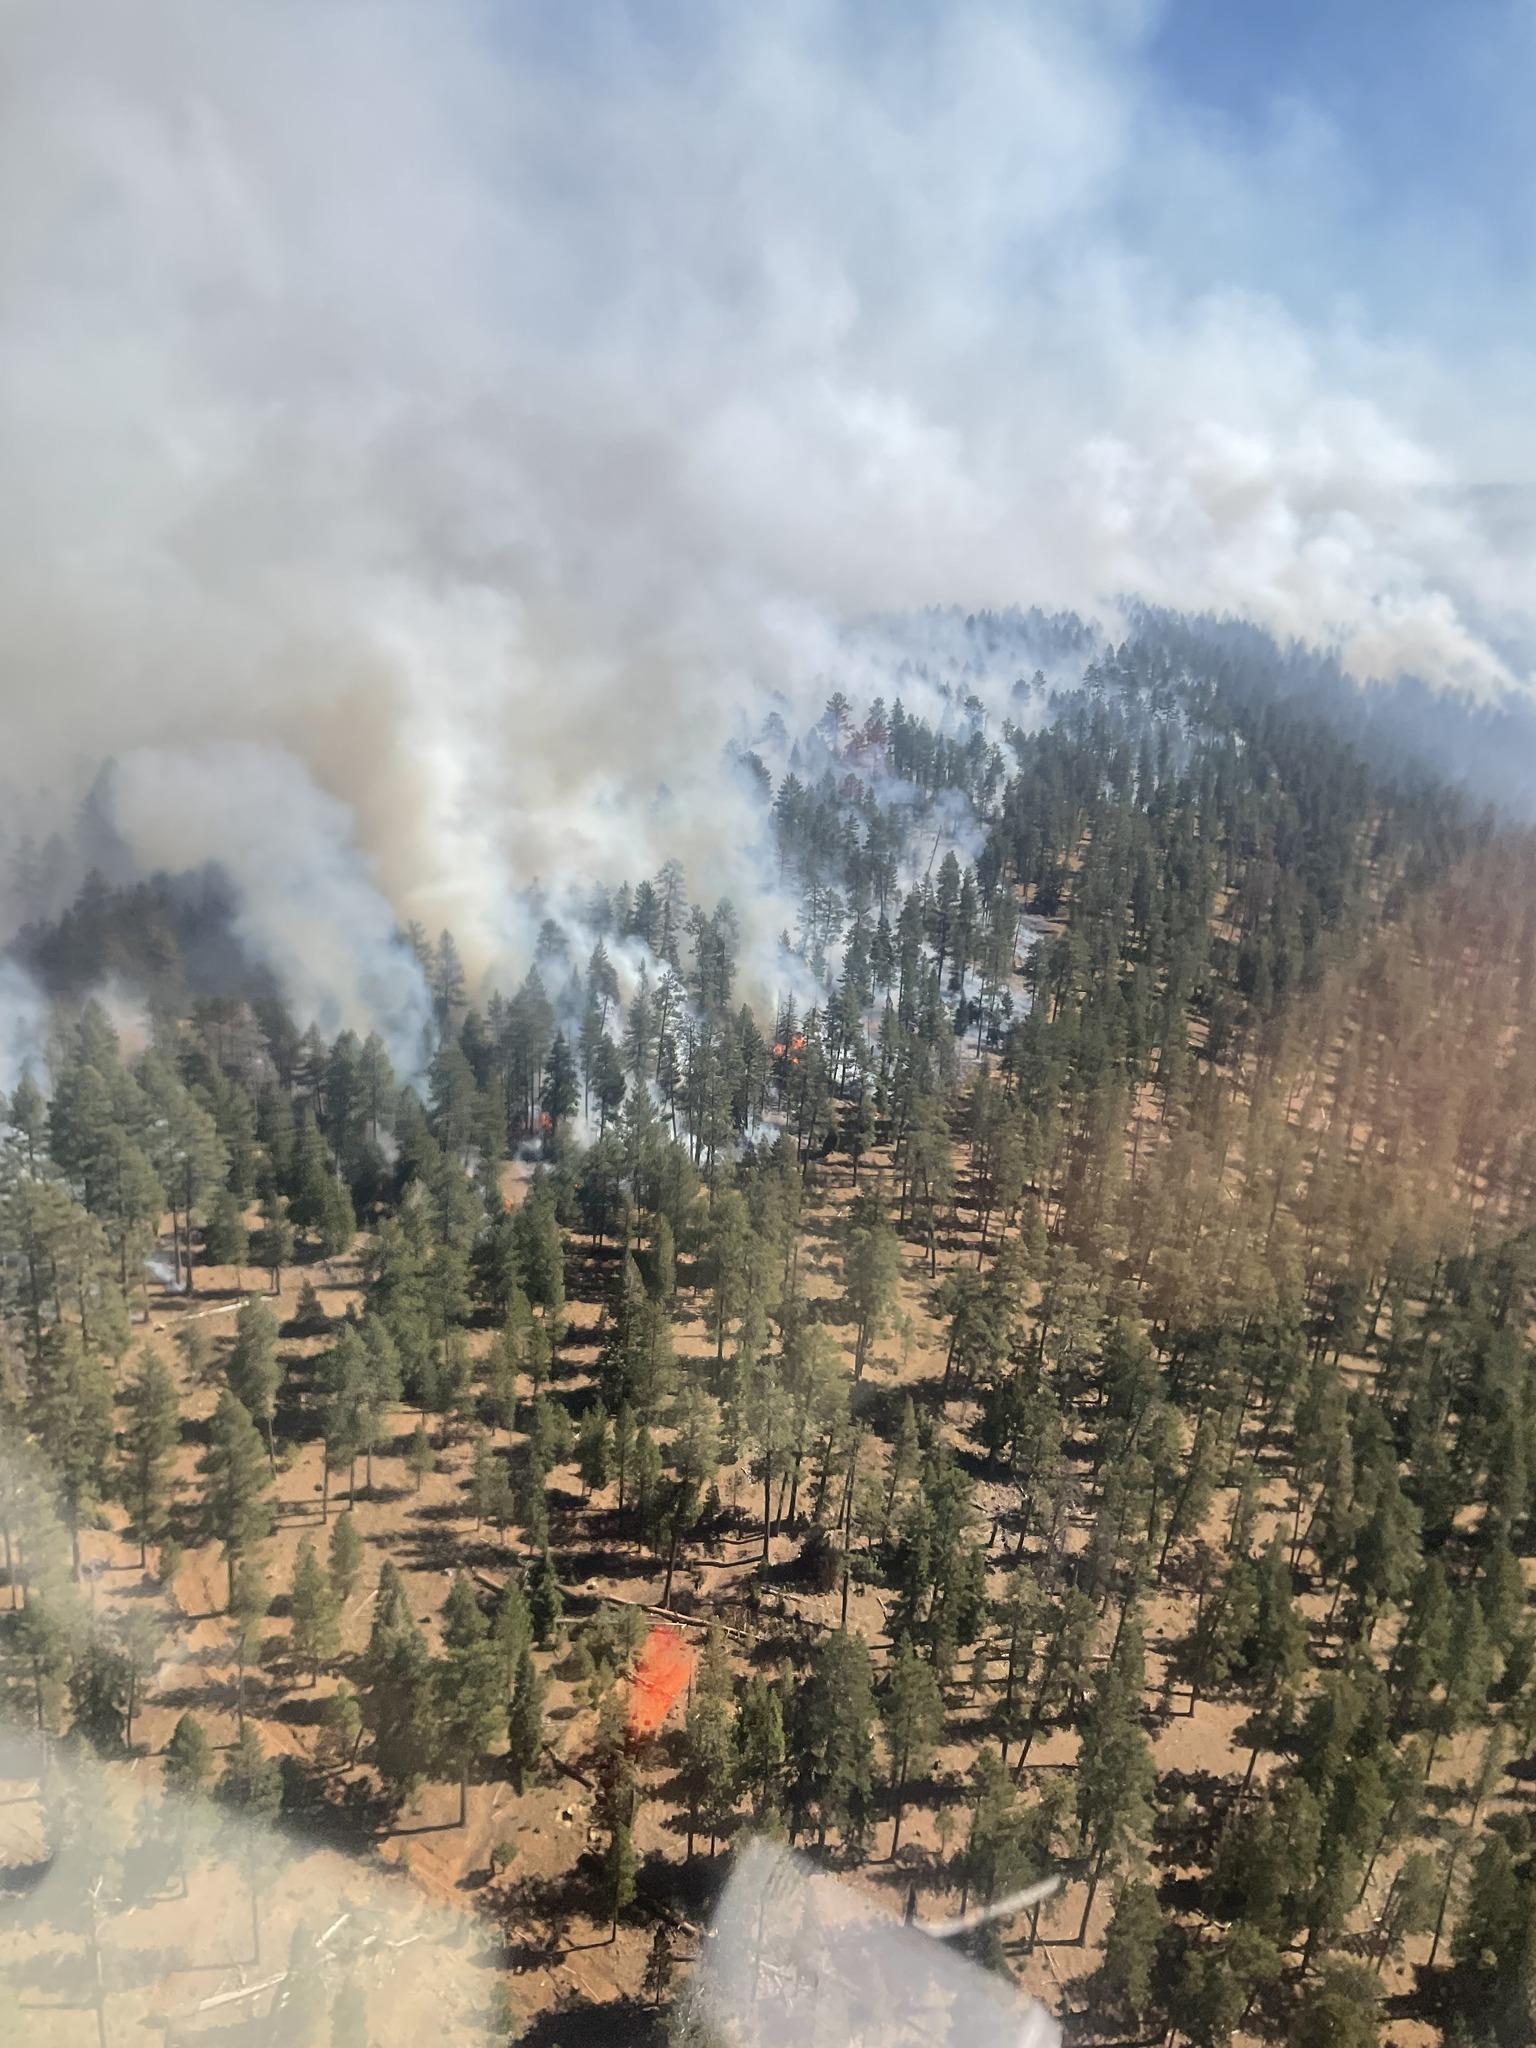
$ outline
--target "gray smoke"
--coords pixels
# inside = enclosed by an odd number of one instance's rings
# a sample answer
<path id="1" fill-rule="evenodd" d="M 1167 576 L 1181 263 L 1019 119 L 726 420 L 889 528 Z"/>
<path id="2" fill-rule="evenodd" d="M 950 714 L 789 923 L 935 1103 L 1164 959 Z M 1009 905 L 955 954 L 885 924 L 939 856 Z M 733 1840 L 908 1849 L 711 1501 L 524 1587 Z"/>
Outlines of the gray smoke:
<path id="1" fill-rule="evenodd" d="M 1416 673 L 1491 693 L 1522 681 L 1532 618 L 1519 522 L 1505 516 L 1531 438 L 1522 365 L 1484 366 L 1478 387 L 1500 415 L 1499 472 L 1448 368 L 1409 337 L 1372 331 L 1354 311 L 1304 321 L 1194 263 L 1193 194 L 1234 246 L 1245 221 L 1273 223 L 1273 160 L 1198 127 L 1156 87 L 1144 56 L 1154 11 L 1135 0 L 901 8 L 487 8 L 472 0 L 179 0 L 15 0 L 0 19 L 0 644 L 12 782 L 71 801 L 107 754 L 121 757 L 115 823 L 140 861 L 217 854 L 238 871 L 247 928 L 306 1001 L 322 971 L 326 1014 L 413 1028 L 387 932 L 395 917 L 453 927 L 474 964 L 513 974 L 528 955 L 522 892 L 642 874 L 679 855 L 698 894 L 733 893 L 765 946 L 783 906 L 751 904 L 758 873 L 719 750 L 757 731 L 769 696 L 804 714 L 854 661 L 832 621 L 924 602 L 1040 600 L 1110 617 L 1115 593 L 1235 611 L 1339 646 L 1360 674 Z M 286 827 L 277 855 L 257 846 L 245 769 L 255 760 Z M 1300 158 L 1285 167 L 1296 224 L 1323 198 Z"/>
<path id="2" fill-rule="evenodd" d="M 25 969 L 13 959 L 0 958 L 0 1094 L 9 1094 L 29 1069 L 40 1087 L 46 1087 L 46 1063 L 49 1011 L 46 997 Z"/>

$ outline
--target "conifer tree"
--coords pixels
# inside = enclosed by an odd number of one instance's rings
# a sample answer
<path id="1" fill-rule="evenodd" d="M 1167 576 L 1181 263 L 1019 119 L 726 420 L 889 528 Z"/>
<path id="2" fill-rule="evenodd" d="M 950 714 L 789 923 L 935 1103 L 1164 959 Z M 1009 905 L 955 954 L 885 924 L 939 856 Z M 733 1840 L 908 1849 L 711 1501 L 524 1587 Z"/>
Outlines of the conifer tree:
<path id="1" fill-rule="evenodd" d="M 558 1579 L 547 1551 L 541 1551 L 527 1571 L 525 1582 L 525 1595 L 535 1643 L 542 1647 L 547 1646 L 560 1622 L 564 1603 Z"/>
<path id="2" fill-rule="evenodd" d="M 502 1662 L 504 1682 L 509 1699 L 512 1695 L 522 1654 L 533 1640 L 533 1627 L 521 1579 L 515 1574 L 507 1580 L 499 1595 L 491 1627 L 491 1636 Z"/>
<path id="3" fill-rule="evenodd" d="M 761 1823 L 777 1811 L 786 1759 L 785 1731 L 782 1698 L 778 1688 L 757 1673 L 748 1678 L 738 1705 L 736 1733 L 741 1781 L 751 1800 L 754 1821 Z"/>
<path id="4" fill-rule="evenodd" d="M 862 1379 L 870 1347 L 883 1333 L 895 1302 L 899 1265 L 899 1242 L 892 1226 L 886 1221 L 875 1197 L 861 1196 L 850 1212 L 843 1257 L 842 1277 L 846 1301 L 856 1329 L 854 1368 L 855 1382 Z"/>
<path id="5" fill-rule="evenodd" d="M 488 1517 L 488 1511 L 492 1500 L 494 1475 L 499 1462 L 494 1453 L 489 1435 L 483 1428 L 475 1432 L 472 1445 L 469 1499 L 475 1518 L 475 1525 L 478 1530 Z"/>
<path id="6" fill-rule="evenodd" d="M 1089 1876 L 1079 1940 L 1085 1942 L 1095 1896 L 1106 1864 L 1145 1838 L 1150 1821 L 1155 1774 L 1150 1746 L 1141 1724 L 1141 1702 L 1134 1674 L 1140 1655 L 1113 1658 L 1095 1679 L 1083 1732 L 1077 1771 L 1077 1807 L 1079 1824 L 1089 1861 Z"/>
<path id="7" fill-rule="evenodd" d="M 251 1664 L 259 1661 L 262 1648 L 261 1626 L 270 1611 L 271 1595 L 258 1553 L 251 1551 L 241 1555 L 237 1561 L 230 1603 L 236 1661 L 236 1702 L 237 1724 L 243 1730 L 245 1725 L 247 1673 Z"/>
<path id="8" fill-rule="evenodd" d="M 197 1468 L 205 1480 L 204 1517 L 207 1533 L 223 1544 L 228 1574 L 228 1599 L 233 1610 L 237 1564 L 270 1536 L 275 1516 L 266 1495 L 271 1479 L 266 1450 L 248 1412 L 231 1390 L 220 1393 L 210 1427 L 210 1440 Z"/>
<path id="9" fill-rule="evenodd" d="M 339 1763 L 349 1763 L 353 1760 L 363 1732 L 363 1719 L 361 1705 L 352 1687 L 343 1680 L 325 1704 L 323 1739 L 327 1753 Z"/>
<path id="10" fill-rule="evenodd" d="M 57 1481 L 77 1577 L 80 1569 L 80 1533 L 83 1522 L 107 1491 L 107 1463 L 113 1440 L 112 1389 L 104 1364 L 88 1347 L 77 1325 L 56 1321 L 43 1335 L 29 1393 L 28 1421 Z"/>
<path id="11" fill-rule="evenodd" d="M 575 1449 L 577 1468 L 587 1497 L 605 1488 L 609 1479 L 609 1422 L 606 1410 L 595 1400 L 583 1414 L 577 1433 Z"/>
<path id="12" fill-rule="evenodd" d="M 484 1623 L 478 1634 L 465 1640 L 462 1635 L 437 1667 L 434 1706 L 437 1737 L 443 1756 L 455 1771 L 459 1782 L 458 1826 L 466 1825 L 469 1776 L 477 1760 L 506 1738 L 508 1723 L 507 1701 L 496 1652 L 484 1639 Z"/>
<path id="13" fill-rule="evenodd" d="M 296 1660 L 309 1665 L 311 1685 L 316 1682 L 321 1665 L 334 1658 L 340 1647 L 340 1602 L 334 1584 L 317 1559 L 312 1543 L 306 1536 L 301 1542 L 297 1554 L 290 1606 L 292 1622 L 291 1651 Z"/>
<path id="14" fill-rule="evenodd" d="M 439 1751 L 436 1717 L 437 1700 L 432 1661 L 420 1632 L 408 1611 L 397 1579 L 381 1577 L 372 1634 L 363 1662 L 363 1688 L 360 1701 L 364 1724 L 372 1735 L 375 1764 L 387 1789 L 398 1799 L 407 1798 L 430 1773 Z"/>
<path id="15" fill-rule="evenodd" d="M 413 1480 L 413 1490 L 419 1493 L 423 1480 L 435 1469 L 436 1456 L 424 1425 L 418 1423 L 409 1440 L 405 1454 L 405 1462 Z"/>
<path id="16" fill-rule="evenodd" d="M 1158 1947 L 1163 1931 L 1163 1917 L 1153 1885 L 1143 1880 L 1132 1880 L 1120 1886 L 1106 1936 L 1101 1971 L 1103 1985 L 1114 2006 L 1139 2027 L 1150 2013 Z"/>
<path id="17" fill-rule="evenodd" d="M 269 1461 L 275 1472 L 273 1425 L 281 1379 L 281 1369 L 277 1358 L 278 1322 L 267 1303 L 254 1296 L 242 1304 L 237 1317 L 235 1341 L 227 1363 L 228 1385 L 266 1437 Z"/>
<path id="18" fill-rule="evenodd" d="M 488 1625 L 471 1582 L 462 1570 L 454 1574 L 443 1609 L 443 1642 L 450 1652 L 468 1648 L 485 1640 L 488 1634 Z"/>
<path id="19" fill-rule="evenodd" d="M 863 1638 L 838 1630 L 826 1640 L 815 1665 L 796 1693 L 792 1746 L 798 1769 L 793 1794 L 797 1826 L 814 1809 L 818 1844 L 824 1844 L 829 1828 L 837 1828 L 852 1847 L 861 1844 L 866 1826 L 872 1781 L 874 1703 L 868 1654 Z"/>
<path id="20" fill-rule="evenodd" d="M 943 1728 L 943 1701 L 938 1679 L 931 1665 L 919 1659 L 909 1640 L 903 1640 L 894 1650 L 879 1702 L 889 1761 L 889 1780 L 894 1806 L 891 1857 L 895 1857 L 899 1843 L 907 1789 L 912 1777 L 927 1770 Z"/>
<path id="21" fill-rule="evenodd" d="M 155 1353 L 147 1348 L 140 1354 L 125 1393 L 126 1420 L 117 1490 L 128 1515 L 130 1531 L 138 1543 L 141 1568 L 146 1567 L 149 1543 L 158 1543 L 167 1529 L 173 1480 L 172 1462 L 180 1437 L 180 1408 L 173 1377 Z"/>
<path id="22" fill-rule="evenodd" d="M 654 1930 L 645 1968 L 643 1989 L 653 2006 L 659 2005 L 669 1989 L 675 1971 L 665 1923 L 659 1920 Z"/>
<path id="23" fill-rule="evenodd" d="M 338 1603 L 343 1607 L 352 1595 L 363 1562 L 363 1546 L 351 1509 L 346 1509 L 340 1514 L 331 1529 L 328 1552 L 329 1573 Z"/>
<path id="24" fill-rule="evenodd" d="M 621 1823 L 612 1829 L 602 1864 L 604 1890 L 611 1913 L 610 1941 L 616 1940 L 620 1914 L 635 1898 L 638 1863 L 629 1826 Z"/>
<path id="25" fill-rule="evenodd" d="M 286 1206 L 274 1195 L 262 1203 L 261 1223 L 250 1244 L 250 1253 L 269 1275 L 270 1292 L 274 1297 L 280 1293 L 282 1270 L 292 1263 L 294 1251 L 294 1228 L 287 1218 Z"/>
<path id="26" fill-rule="evenodd" d="M 525 1641 L 518 1655 L 508 1718 L 508 1763 L 515 1789 L 520 1793 L 524 1790 L 527 1776 L 537 1760 L 543 1744 L 543 1682 L 535 1664 L 529 1644 Z"/>
<path id="27" fill-rule="evenodd" d="M 251 1913 L 253 1959 L 259 1966 L 262 1952 L 261 1881 L 268 1826 L 276 1816 L 282 1801 L 282 1778 L 277 1761 L 266 1757 L 253 1725 L 244 1724 L 227 1756 L 215 1796 L 240 1822 L 234 1836 L 236 1854 L 245 1866 Z"/>
<path id="28" fill-rule="evenodd" d="M 209 1264 L 236 1268 L 237 1285 L 241 1279 L 241 1271 L 250 1254 L 250 1240 L 239 1198 L 226 1186 L 215 1193 L 209 1206 L 203 1233 L 204 1259 Z"/>
<path id="29" fill-rule="evenodd" d="M 733 1809 L 738 1761 L 733 1737 L 729 1679 L 711 1684 L 707 1670 L 701 1665 L 684 1721 L 682 1778 L 688 1811 L 686 1853 L 691 1861 L 695 1838 L 703 1827 L 709 1831 L 713 1855 L 716 1837 Z"/>
<path id="30" fill-rule="evenodd" d="M 201 1725 L 191 1713 L 185 1711 L 178 1719 L 165 1749 L 164 1776 L 167 1789 L 182 1794 L 192 1794 L 202 1790 L 213 1769 L 213 1749 Z"/>

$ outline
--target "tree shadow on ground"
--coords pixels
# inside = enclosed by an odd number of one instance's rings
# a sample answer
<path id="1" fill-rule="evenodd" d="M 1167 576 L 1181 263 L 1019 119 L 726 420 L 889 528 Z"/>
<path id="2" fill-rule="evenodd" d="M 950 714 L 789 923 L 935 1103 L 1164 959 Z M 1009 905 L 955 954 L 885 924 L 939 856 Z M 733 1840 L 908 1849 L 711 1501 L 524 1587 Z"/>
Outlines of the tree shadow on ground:
<path id="1" fill-rule="evenodd" d="M 658 2048 L 667 2039 L 666 2010 L 626 1998 L 602 2004 L 577 2001 L 538 2015 L 518 2037 L 522 2048 L 569 2048 L 576 2041 L 584 2048 Z"/>

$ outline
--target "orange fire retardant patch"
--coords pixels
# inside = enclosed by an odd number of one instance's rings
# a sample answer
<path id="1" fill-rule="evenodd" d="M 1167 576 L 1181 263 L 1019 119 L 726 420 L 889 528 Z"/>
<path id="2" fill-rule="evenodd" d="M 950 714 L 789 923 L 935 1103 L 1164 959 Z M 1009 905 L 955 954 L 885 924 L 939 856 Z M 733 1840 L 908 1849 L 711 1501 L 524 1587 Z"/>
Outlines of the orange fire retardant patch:
<path id="1" fill-rule="evenodd" d="M 635 1739 L 647 1739 L 658 1732 L 676 1701 L 686 1691 L 693 1669 L 696 1655 L 676 1630 L 658 1623 L 651 1628 L 636 1665 L 632 1682 L 627 1721 L 628 1733 Z"/>

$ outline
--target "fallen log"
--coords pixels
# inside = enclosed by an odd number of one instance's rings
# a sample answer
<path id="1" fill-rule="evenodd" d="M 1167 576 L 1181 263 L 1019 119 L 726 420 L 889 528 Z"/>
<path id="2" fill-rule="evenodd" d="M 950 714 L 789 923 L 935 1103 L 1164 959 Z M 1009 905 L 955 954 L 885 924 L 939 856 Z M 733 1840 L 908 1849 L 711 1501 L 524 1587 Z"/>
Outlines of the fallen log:
<path id="1" fill-rule="evenodd" d="M 543 1747 L 546 1755 L 559 1772 L 580 1785 L 590 1793 L 595 1789 L 591 1780 L 578 1769 L 564 1760 L 556 1753 L 551 1744 L 546 1742 Z"/>

